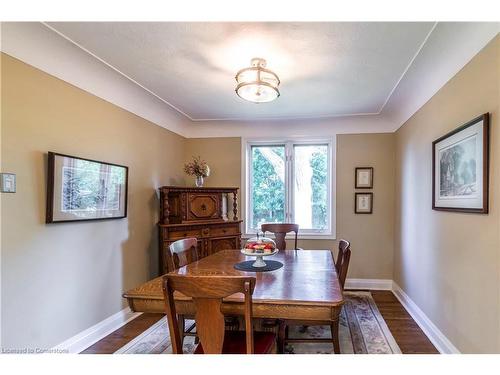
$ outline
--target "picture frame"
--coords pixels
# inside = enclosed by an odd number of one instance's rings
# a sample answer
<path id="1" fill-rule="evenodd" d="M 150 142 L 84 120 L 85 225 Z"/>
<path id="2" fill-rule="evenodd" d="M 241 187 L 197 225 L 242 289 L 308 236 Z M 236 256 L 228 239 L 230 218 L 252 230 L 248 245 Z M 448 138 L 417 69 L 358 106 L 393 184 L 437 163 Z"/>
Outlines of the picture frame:
<path id="1" fill-rule="evenodd" d="M 372 189 L 373 187 L 373 183 L 374 171 L 373 167 L 356 167 L 355 170 L 355 188 L 358 189 Z"/>
<path id="2" fill-rule="evenodd" d="M 363 192 L 361 193 L 355 193 L 355 214 L 372 214 L 373 212 L 373 193 L 371 192 Z"/>
<path id="3" fill-rule="evenodd" d="M 53 223 L 126 218 L 127 214 L 128 182 L 128 167 L 120 165 L 52 152 L 48 152 L 46 223 Z"/>
<path id="4" fill-rule="evenodd" d="M 475 118 L 454 130 L 435 140 L 432 144 L 432 210 L 444 211 L 487 214 L 489 209 L 489 112 Z"/>

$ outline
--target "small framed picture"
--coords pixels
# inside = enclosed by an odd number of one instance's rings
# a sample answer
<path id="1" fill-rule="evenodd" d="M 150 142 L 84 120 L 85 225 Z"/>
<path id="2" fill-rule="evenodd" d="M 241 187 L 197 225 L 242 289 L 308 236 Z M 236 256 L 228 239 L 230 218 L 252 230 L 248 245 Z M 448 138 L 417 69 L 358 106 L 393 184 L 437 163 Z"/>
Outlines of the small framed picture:
<path id="1" fill-rule="evenodd" d="M 370 193 L 355 193 L 355 213 L 358 214 L 372 214 L 373 210 L 373 193 L 369 192 Z"/>
<path id="2" fill-rule="evenodd" d="M 356 168 L 355 169 L 355 188 L 358 189 L 372 189 L 373 187 L 373 167 L 358 167 Z"/>
<path id="3" fill-rule="evenodd" d="M 110 219 L 117 219 L 127 217 L 127 211 L 128 167 L 124 166 L 49 152 L 48 159 L 47 200 L 46 223 Z"/>
<path id="4" fill-rule="evenodd" d="M 487 214 L 488 210 L 489 157 L 489 114 L 487 113 L 472 120 L 451 132 L 441 137 L 433 142 L 433 179 L 433 199 L 432 208 L 436 210 Z"/>

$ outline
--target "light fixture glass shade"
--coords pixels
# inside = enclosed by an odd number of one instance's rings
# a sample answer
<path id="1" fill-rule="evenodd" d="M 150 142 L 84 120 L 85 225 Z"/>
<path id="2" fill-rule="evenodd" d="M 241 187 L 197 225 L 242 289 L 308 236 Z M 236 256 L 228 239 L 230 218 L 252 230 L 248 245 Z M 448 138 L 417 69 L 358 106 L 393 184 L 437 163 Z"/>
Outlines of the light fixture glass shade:
<path id="1" fill-rule="evenodd" d="M 251 62 L 251 67 L 240 70 L 237 74 L 235 78 L 238 84 L 236 88 L 237 95 L 246 100 L 251 102 L 258 103 L 269 102 L 277 98 L 280 94 L 278 88 L 280 81 L 277 75 L 273 72 L 265 68 L 267 62 L 263 59 L 255 58 Z"/>

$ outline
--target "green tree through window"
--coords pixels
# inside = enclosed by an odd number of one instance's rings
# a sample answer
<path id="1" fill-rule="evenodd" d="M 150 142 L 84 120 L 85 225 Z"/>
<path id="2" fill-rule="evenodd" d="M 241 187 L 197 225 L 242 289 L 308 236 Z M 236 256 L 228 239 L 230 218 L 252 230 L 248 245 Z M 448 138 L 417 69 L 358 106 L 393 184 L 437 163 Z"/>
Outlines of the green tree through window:
<path id="1" fill-rule="evenodd" d="M 284 146 L 253 146 L 252 150 L 252 189 L 253 215 L 252 228 L 258 228 L 262 222 L 281 222 L 285 221 L 285 186 L 284 181 L 285 177 L 284 173 L 285 151 Z M 281 159 L 283 166 L 282 171 L 277 164 Z M 269 159 L 275 160 L 274 166 Z"/>
<path id="2" fill-rule="evenodd" d="M 252 206 L 248 208 L 251 213 L 251 229 L 257 230 L 263 222 L 285 222 L 291 219 L 300 225 L 301 229 L 316 232 L 326 232 L 330 230 L 329 225 L 330 201 L 328 196 L 329 188 L 329 144 L 304 144 L 299 143 L 295 144 L 269 145 L 251 145 L 251 171 L 249 185 Z M 293 199 L 288 207 L 286 197 L 288 192 Z M 285 155 L 287 149 L 293 157 L 286 160 Z M 287 185 L 288 176 L 292 176 L 291 185 Z"/>

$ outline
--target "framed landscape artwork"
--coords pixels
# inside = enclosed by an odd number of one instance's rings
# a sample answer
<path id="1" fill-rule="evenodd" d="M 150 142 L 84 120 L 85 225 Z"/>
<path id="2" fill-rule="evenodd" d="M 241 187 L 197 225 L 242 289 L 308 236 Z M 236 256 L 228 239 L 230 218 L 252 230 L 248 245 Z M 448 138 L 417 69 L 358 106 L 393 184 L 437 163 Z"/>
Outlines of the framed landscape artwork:
<path id="1" fill-rule="evenodd" d="M 125 218 L 127 213 L 128 167 L 55 153 L 48 152 L 48 172 L 46 223 Z"/>
<path id="2" fill-rule="evenodd" d="M 358 189 L 372 189 L 373 187 L 373 167 L 356 167 L 355 170 L 355 188 Z"/>
<path id="3" fill-rule="evenodd" d="M 433 142 L 433 209 L 437 210 L 488 214 L 489 153 L 489 116 L 487 112 Z"/>
<path id="4" fill-rule="evenodd" d="M 372 214 L 373 210 L 373 193 L 369 192 L 370 193 L 355 193 L 355 213 L 358 214 Z"/>

